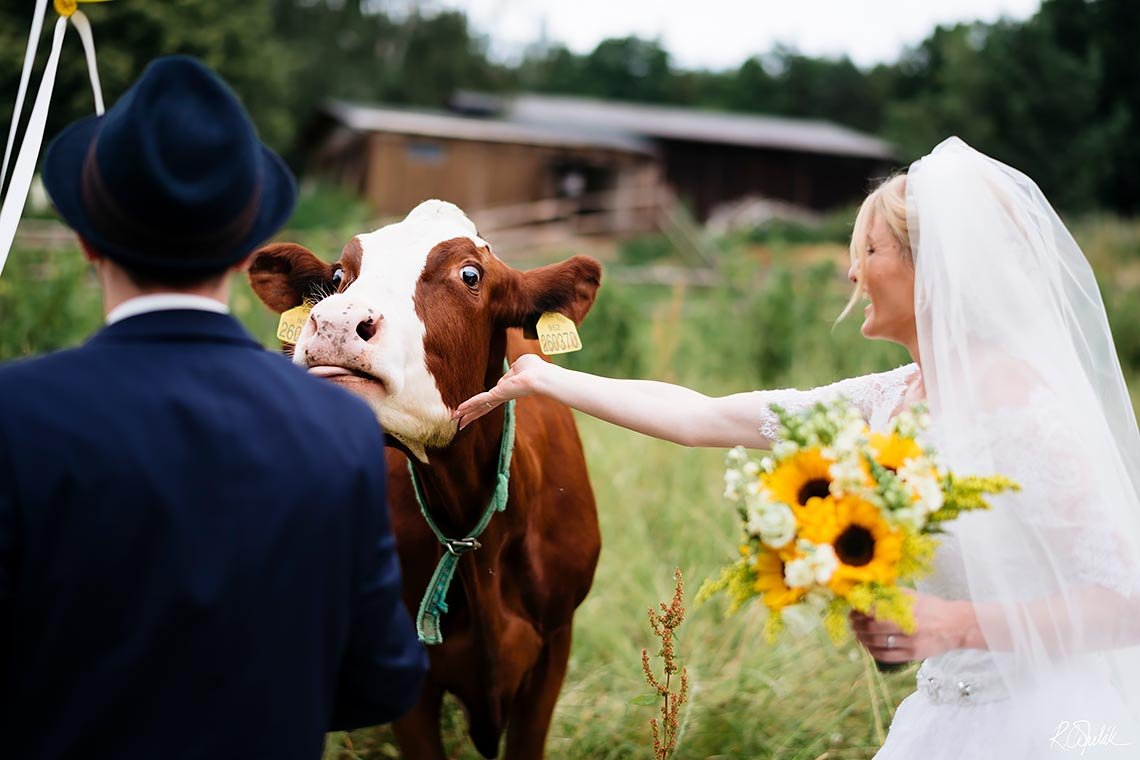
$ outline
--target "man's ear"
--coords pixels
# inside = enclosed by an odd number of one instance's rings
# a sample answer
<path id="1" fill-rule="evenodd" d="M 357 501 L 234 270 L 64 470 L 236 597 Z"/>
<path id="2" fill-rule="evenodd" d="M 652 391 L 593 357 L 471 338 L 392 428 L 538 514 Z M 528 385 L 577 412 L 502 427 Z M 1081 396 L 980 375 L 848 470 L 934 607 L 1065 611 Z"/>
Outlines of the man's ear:
<path id="1" fill-rule="evenodd" d="M 323 261 L 306 248 L 294 243 L 279 243 L 266 246 L 255 252 L 249 267 L 249 280 L 253 290 L 269 308 L 279 313 L 300 305 L 307 299 L 316 299 L 332 291 L 332 280 L 333 266 Z"/>
<path id="2" fill-rule="evenodd" d="M 601 278 L 601 266 L 595 259 L 585 256 L 576 256 L 565 261 L 522 272 L 513 271 L 509 286 L 495 299 L 500 311 L 500 320 L 506 327 L 522 327 L 527 338 L 536 338 L 535 327 L 540 316 L 547 312 L 558 312 L 568 317 L 576 324 L 580 324 L 593 304 Z"/>

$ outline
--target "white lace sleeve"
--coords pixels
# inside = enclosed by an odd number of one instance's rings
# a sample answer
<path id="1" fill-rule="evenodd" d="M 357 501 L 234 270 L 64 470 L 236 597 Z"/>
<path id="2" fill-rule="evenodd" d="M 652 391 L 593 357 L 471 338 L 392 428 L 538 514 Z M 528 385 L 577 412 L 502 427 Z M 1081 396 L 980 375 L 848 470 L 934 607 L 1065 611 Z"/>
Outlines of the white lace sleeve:
<path id="1" fill-rule="evenodd" d="M 756 391 L 757 400 L 762 404 L 760 432 L 769 441 L 777 441 L 779 422 L 770 408 L 773 403 L 793 413 L 798 412 L 818 402 L 832 401 L 840 395 L 859 408 L 865 420 L 873 427 L 882 426 L 901 399 L 908 379 L 916 370 L 915 365 L 911 364 L 890 371 L 845 379 L 832 384 L 808 390 L 787 389 Z"/>
<path id="2" fill-rule="evenodd" d="M 1126 598 L 1140 599 L 1140 567 L 1136 567 L 1140 550 L 1124 516 L 1135 513 L 1135 506 L 1118 505 L 1121 495 L 1106 489 L 1105 484 L 1089 481 L 1090 453 L 1084 449 L 1079 432 L 1080 424 L 1058 400 L 1045 393 L 1035 393 L 1027 405 L 993 415 L 994 429 L 990 435 L 999 471 L 1021 482 L 1022 492 L 1005 500 L 1017 519 L 1042 541 L 1039 549 L 1057 567 L 1059 577 L 1071 584 L 1084 584 L 1110 590 Z"/>

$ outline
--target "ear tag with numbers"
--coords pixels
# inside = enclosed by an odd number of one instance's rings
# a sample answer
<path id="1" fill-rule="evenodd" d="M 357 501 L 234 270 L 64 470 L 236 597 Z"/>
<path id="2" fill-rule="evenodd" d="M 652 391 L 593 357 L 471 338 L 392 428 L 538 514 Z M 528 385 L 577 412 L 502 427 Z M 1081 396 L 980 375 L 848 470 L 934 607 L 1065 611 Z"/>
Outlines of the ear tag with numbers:
<path id="1" fill-rule="evenodd" d="M 285 343 L 295 344 L 308 320 L 312 307 L 308 304 L 304 304 L 281 313 L 276 335 L 278 339 Z"/>
<path id="2" fill-rule="evenodd" d="M 554 355 L 578 351 L 583 347 L 574 322 L 560 313 L 554 312 L 546 312 L 537 321 L 536 330 L 542 351 L 547 355 Z"/>

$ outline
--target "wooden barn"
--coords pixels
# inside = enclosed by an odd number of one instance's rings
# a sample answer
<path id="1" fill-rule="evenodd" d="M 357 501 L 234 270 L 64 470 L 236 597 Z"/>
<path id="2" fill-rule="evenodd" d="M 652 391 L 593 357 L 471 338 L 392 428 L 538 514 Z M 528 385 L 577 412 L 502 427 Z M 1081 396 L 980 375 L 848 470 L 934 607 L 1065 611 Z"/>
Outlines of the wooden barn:
<path id="1" fill-rule="evenodd" d="M 497 224 L 503 226 L 575 214 L 588 218 L 597 210 L 597 232 L 632 231 L 651 228 L 651 220 L 632 218 L 653 204 L 662 185 L 659 158 L 652 142 L 633 136 L 549 125 L 525 125 L 502 120 L 332 102 L 325 105 L 307 140 L 310 171 L 354 190 L 370 201 L 381 216 L 400 216 L 426 198 L 441 198 L 456 203 L 469 212 L 493 210 Z"/>
<path id="2" fill-rule="evenodd" d="M 873 178 L 883 176 L 895 166 L 895 147 L 872 136 L 829 122 L 737 114 L 559 96 L 524 94 L 505 99 L 473 93 L 459 93 L 450 112 L 438 113 L 337 102 L 326 103 L 305 140 L 312 172 L 334 179 L 365 196 L 381 215 L 398 215 L 428 197 L 444 197 L 507 226 L 517 217 L 519 222 L 574 214 L 585 232 L 632 232 L 652 228 L 661 209 L 679 199 L 702 221 L 722 206 L 746 198 L 764 198 L 819 212 L 861 198 Z"/>

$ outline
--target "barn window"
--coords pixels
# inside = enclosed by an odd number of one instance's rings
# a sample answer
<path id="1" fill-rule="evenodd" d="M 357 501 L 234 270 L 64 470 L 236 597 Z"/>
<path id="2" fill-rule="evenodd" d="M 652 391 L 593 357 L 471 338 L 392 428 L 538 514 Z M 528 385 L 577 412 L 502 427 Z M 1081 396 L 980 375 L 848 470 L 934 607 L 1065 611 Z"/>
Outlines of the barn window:
<path id="1" fill-rule="evenodd" d="M 439 143 L 424 141 L 410 142 L 407 146 L 407 155 L 409 160 L 416 163 L 429 164 L 439 164 L 444 161 L 446 153 L 445 148 Z"/>

